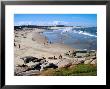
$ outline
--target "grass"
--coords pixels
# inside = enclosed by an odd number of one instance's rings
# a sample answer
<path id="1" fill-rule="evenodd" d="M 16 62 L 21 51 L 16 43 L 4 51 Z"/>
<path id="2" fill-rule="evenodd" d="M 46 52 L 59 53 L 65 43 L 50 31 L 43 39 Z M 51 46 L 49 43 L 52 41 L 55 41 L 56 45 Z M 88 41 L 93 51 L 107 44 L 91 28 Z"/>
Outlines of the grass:
<path id="1" fill-rule="evenodd" d="M 79 64 L 77 65 L 72 65 L 71 67 L 65 68 L 54 69 L 50 69 L 44 70 L 41 74 L 41 75 L 50 76 L 96 76 L 97 74 L 97 66 L 96 65 L 86 64 Z"/>

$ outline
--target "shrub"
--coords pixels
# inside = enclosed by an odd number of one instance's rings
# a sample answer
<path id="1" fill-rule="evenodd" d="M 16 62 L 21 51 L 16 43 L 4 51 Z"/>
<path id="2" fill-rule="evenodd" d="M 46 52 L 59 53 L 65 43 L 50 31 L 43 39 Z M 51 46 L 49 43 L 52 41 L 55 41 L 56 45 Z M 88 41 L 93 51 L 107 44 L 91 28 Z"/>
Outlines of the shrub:
<path id="1" fill-rule="evenodd" d="M 86 64 L 80 64 L 76 65 L 74 67 L 74 65 L 70 67 L 66 68 L 52 69 L 44 70 L 41 74 L 41 75 L 52 76 L 92 76 L 97 75 L 97 66 L 96 65 Z"/>

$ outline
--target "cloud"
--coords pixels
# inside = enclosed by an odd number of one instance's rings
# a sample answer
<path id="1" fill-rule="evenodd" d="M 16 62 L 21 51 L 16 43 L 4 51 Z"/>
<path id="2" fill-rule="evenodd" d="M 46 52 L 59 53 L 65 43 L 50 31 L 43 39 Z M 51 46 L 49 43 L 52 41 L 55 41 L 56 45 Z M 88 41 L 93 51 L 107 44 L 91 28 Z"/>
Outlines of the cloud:
<path id="1" fill-rule="evenodd" d="M 16 23 L 14 24 L 19 26 L 20 25 L 32 25 L 34 23 L 30 21 L 20 21 Z"/>
<path id="2" fill-rule="evenodd" d="M 47 25 L 51 25 L 51 22 L 43 21 L 39 21 L 34 23 L 37 25 L 42 25 L 46 26 Z"/>
<path id="3" fill-rule="evenodd" d="M 35 22 L 29 21 L 20 21 L 16 23 L 15 22 L 15 26 L 26 25 L 39 25 L 40 27 L 40 25 L 44 26 L 53 25 L 62 25 L 73 26 L 84 25 L 88 25 L 88 23 L 85 23 L 85 24 L 79 21 L 77 22 L 73 21 L 73 22 L 59 21 L 55 20 L 56 21 L 33 21 Z"/>
<path id="4" fill-rule="evenodd" d="M 37 24 L 35 25 L 45 25 L 43 26 L 48 25 L 63 25 L 67 23 L 63 21 L 39 21 L 35 23 Z"/>
<path id="5" fill-rule="evenodd" d="M 68 23 L 69 22 L 61 21 L 53 21 L 53 25 L 67 25 Z"/>

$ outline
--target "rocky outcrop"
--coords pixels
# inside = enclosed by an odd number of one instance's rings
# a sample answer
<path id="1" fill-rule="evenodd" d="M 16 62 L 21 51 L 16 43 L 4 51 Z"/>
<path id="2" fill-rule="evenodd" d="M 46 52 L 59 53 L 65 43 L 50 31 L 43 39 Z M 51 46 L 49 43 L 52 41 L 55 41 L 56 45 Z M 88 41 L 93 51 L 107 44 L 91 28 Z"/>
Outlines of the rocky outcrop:
<path id="1" fill-rule="evenodd" d="M 29 69 L 28 66 L 23 67 L 19 66 L 16 66 L 14 70 L 14 74 L 16 75 L 20 75 L 18 74 L 26 71 Z"/>
<path id="2" fill-rule="evenodd" d="M 40 68 L 41 63 L 39 62 L 30 62 L 26 64 L 29 68 L 34 69 L 35 69 L 39 70 Z"/>
<path id="3" fill-rule="evenodd" d="M 26 56 L 19 59 L 25 60 L 24 61 L 25 64 L 38 59 L 38 58 L 31 56 Z"/>
<path id="4" fill-rule="evenodd" d="M 92 59 L 88 60 L 85 60 L 84 64 L 89 64 L 94 60 Z"/>
<path id="5" fill-rule="evenodd" d="M 90 64 L 97 64 L 97 60 L 95 60 L 97 59 L 93 60 Z"/>
<path id="6" fill-rule="evenodd" d="M 64 67 L 68 67 L 72 64 L 71 61 L 65 59 L 60 61 L 57 63 L 58 68 Z"/>
<path id="7" fill-rule="evenodd" d="M 86 58 L 75 58 L 72 60 L 72 64 L 80 64 L 84 63 L 85 59 Z"/>
<path id="8" fill-rule="evenodd" d="M 44 59 L 46 58 L 38 58 L 30 56 L 26 56 L 19 59 L 22 59 L 24 62 L 24 64 L 18 65 L 15 66 L 15 75 L 20 75 L 18 76 L 25 75 L 30 75 L 28 74 L 32 75 L 31 74 L 32 69 L 34 71 L 35 70 L 40 72 L 41 71 L 48 68 L 53 68 L 54 69 L 59 67 L 55 64 L 51 63 L 49 63 L 49 62 Z M 35 73 L 36 73 L 36 72 L 35 71 Z"/>
<path id="9" fill-rule="evenodd" d="M 42 64 L 41 65 L 41 70 L 39 71 L 41 71 L 47 68 L 54 68 L 52 69 L 58 68 L 58 66 L 52 63 L 46 62 Z"/>
<path id="10" fill-rule="evenodd" d="M 49 68 L 53 68 L 54 69 L 63 67 L 66 68 L 72 66 L 70 65 L 85 64 L 95 64 L 97 63 L 96 58 L 96 57 L 91 56 L 93 57 L 83 58 L 65 58 L 54 60 L 56 59 L 47 59 L 43 57 L 44 58 L 38 58 L 30 56 L 26 56 L 19 59 L 22 59 L 24 62 L 24 64 L 18 65 L 16 65 L 15 70 L 15 75 L 22 76 L 26 75 L 26 76 L 30 75 L 28 76 L 32 75 L 36 75 L 40 74 L 41 71 Z"/>
<path id="11" fill-rule="evenodd" d="M 30 76 L 39 75 L 40 73 L 40 71 L 38 70 L 29 70 L 31 71 L 27 71 L 19 73 L 18 76 Z"/>

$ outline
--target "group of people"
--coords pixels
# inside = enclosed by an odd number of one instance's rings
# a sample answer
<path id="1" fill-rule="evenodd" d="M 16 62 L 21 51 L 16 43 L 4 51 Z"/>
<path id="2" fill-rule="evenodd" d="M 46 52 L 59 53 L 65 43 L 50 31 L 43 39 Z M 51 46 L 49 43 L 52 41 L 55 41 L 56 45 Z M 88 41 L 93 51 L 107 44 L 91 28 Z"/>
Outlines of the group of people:
<path id="1" fill-rule="evenodd" d="M 48 59 L 55 59 L 53 60 L 57 59 L 57 57 L 53 56 L 54 57 L 48 57 Z M 63 58 L 61 54 L 60 54 L 58 58 L 60 59 L 62 59 Z"/>
<path id="2" fill-rule="evenodd" d="M 70 51 L 67 52 L 66 55 L 74 57 L 76 55 L 76 51 L 74 49 L 72 52 Z"/>
<path id="3" fill-rule="evenodd" d="M 62 55 L 60 54 L 58 58 L 61 59 L 62 59 Z M 53 58 L 56 59 L 55 55 Z"/>
<path id="4" fill-rule="evenodd" d="M 50 43 L 51 44 L 53 42 L 50 41 L 49 43 L 47 40 L 47 44 Z M 43 44 L 46 45 L 46 43 Z"/>
<path id="5" fill-rule="evenodd" d="M 18 46 L 19 50 L 21 47 L 21 45 L 19 43 Z M 15 48 L 17 46 L 15 42 L 14 43 Z"/>

